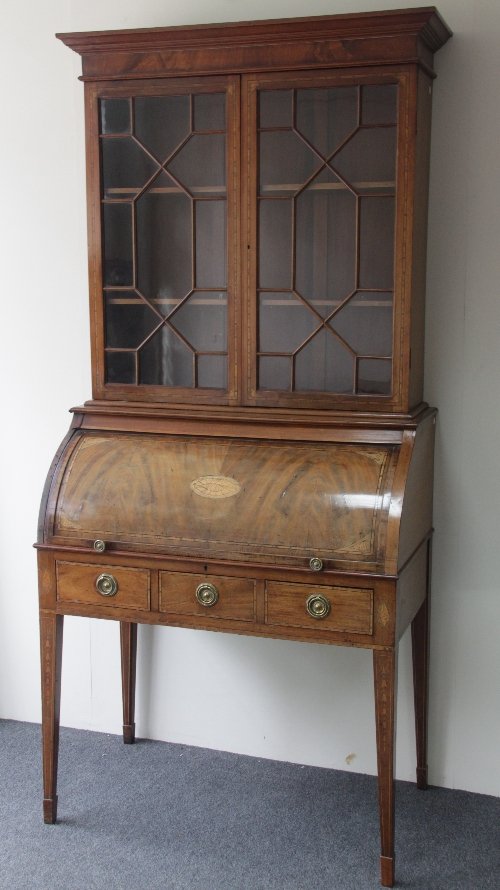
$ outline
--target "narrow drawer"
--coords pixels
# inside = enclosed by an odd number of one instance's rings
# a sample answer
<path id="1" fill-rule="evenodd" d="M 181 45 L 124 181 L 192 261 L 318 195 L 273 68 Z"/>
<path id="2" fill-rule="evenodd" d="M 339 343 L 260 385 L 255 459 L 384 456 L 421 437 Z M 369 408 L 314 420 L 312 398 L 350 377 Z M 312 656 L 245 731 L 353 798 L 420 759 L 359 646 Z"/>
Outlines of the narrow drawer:
<path id="1" fill-rule="evenodd" d="M 230 577 L 170 572 L 162 571 L 160 575 L 159 606 L 161 612 L 182 615 L 202 616 L 203 618 L 230 619 L 241 621 L 255 621 L 255 581 Z"/>
<path id="2" fill-rule="evenodd" d="M 301 627 L 319 630 L 366 634 L 373 634 L 373 590 L 369 589 L 283 583 L 279 582 L 266 582 L 266 624 L 273 625 Z"/>
<path id="3" fill-rule="evenodd" d="M 148 569 L 124 568 L 111 565 L 95 565 L 58 561 L 56 566 L 57 588 L 57 598 L 59 602 L 105 605 L 114 608 L 145 610 L 150 609 L 150 577 Z"/>

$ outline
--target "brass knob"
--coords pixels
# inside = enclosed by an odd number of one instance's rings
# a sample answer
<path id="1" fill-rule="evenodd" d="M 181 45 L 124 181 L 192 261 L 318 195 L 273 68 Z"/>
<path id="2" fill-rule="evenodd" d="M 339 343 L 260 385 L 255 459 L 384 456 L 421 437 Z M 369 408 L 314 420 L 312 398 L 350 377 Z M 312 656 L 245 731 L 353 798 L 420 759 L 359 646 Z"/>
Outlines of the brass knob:
<path id="1" fill-rule="evenodd" d="M 112 574 L 102 573 L 97 578 L 95 584 L 97 591 L 102 595 L 108 597 L 114 596 L 118 590 L 118 583 L 116 579 Z"/>
<path id="2" fill-rule="evenodd" d="M 317 557 L 312 557 L 309 561 L 309 567 L 314 571 L 321 571 L 323 568 L 323 562 L 321 558 Z"/>
<path id="3" fill-rule="evenodd" d="M 105 542 L 103 540 L 97 539 L 96 541 L 95 539 L 93 546 L 94 550 L 98 552 L 102 552 L 105 550 L 106 546 Z"/>
<path id="4" fill-rule="evenodd" d="M 219 598 L 219 594 L 217 588 L 212 584 L 208 582 L 202 582 L 196 589 L 196 600 L 203 606 L 210 607 L 216 604 Z"/>
<path id="5" fill-rule="evenodd" d="M 312 594 L 307 598 L 306 605 L 306 610 L 310 616 L 316 619 L 324 619 L 330 614 L 331 606 L 330 601 L 324 596 L 320 594 Z"/>

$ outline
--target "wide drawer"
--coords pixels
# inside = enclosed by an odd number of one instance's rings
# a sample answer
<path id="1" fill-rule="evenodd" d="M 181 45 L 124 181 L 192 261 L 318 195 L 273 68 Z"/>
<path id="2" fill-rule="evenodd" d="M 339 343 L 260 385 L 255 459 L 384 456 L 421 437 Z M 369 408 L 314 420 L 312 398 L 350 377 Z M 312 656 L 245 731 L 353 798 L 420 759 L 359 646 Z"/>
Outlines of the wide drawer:
<path id="1" fill-rule="evenodd" d="M 373 634 L 373 590 L 369 589 L 286 583 L 270 581 L 266 585 L 266 623 L 270 625 L 289 626 L 329 631 L 366 634 Z"/>
<path id="2" fill-rule="evenodd" d="M 184 615 L 203 616 L 203 618 L 224 619 L 232 619 L 242 621 L 255 621 L 255 581 L 230 577 L 161 571 L 160 575 L 159 606 L 161 612 Z"/>
<path id="3" fill-rule="evenodd" d="M 57 598 L 59 602 L 92 604 L 131 609 L 146 610 L 150 609 L 150 577 L 148 569 L 125 568 L 112 565 L 95 565 L 58 561 L 56 565 L 57 591 Z"/>

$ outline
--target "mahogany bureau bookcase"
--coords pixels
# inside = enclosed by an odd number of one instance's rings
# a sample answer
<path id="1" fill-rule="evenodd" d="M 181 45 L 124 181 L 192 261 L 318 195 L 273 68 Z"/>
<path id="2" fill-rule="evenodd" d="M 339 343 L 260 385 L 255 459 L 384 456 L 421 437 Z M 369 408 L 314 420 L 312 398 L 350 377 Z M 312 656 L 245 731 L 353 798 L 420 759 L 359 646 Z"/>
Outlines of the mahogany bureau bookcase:
<path id="1" fill-rule="evenodd" d="M 120 621 L 124 742 L 133 743 L 137 623 L 145 623 L 367 648 L 373 651 L 383 886 L 394 882 L 394 803 L 393 782 L 397 641 L 412 624 L 417 750 L 417 785 L 427 787 L 426 740 L 429 568 L 435 411 L 422 402 L 426 223 L 433 55 L 451 35 L 434 7 L 400 11 L 215 25 L 57 35 L 82 57 L 85 88 L 93 399 L 73 411 L 72 425 L 52 464 L 42 501 L 38 542 L 43 718 L 44 820 L 55 822 L 63 615 L 89 616 Z"/>

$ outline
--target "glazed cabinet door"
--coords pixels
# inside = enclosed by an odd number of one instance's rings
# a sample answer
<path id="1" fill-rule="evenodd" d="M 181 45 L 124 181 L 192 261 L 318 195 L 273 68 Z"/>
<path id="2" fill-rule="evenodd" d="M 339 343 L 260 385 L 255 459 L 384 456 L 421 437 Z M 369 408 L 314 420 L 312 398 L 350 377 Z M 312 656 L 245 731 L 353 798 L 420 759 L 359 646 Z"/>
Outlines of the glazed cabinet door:
<path id="1" fill-rule="evenodd" d="M 216 77 L 210 78 L 86 85 L 89 152 L 89 222 L 91 299 L 93 312 L 94 394 L 97 398 L 227 403 L 236 400 L 235 356 L 238 223 L 239 105 L 239 78 Z"/>
<path id="2" fill-rule="evenodd" d="M 410 145 L 407 125 L 410 112 L 409 76 L 407 72 L 371 70 L 363 73 L 335 72 L 248 76 L 243 87 L 243 111 L 248 167 L 243 179 L 247 182 L 248 232 L 246 307 L 250 334 L 246 364 L 246 404 L 378 410 L 392 410 L 403 401 L 402 369 L 408 356 L 408 270 L 404 268 L 405 242 L 402 225 L 408 212 L 408 177 Z"/>

